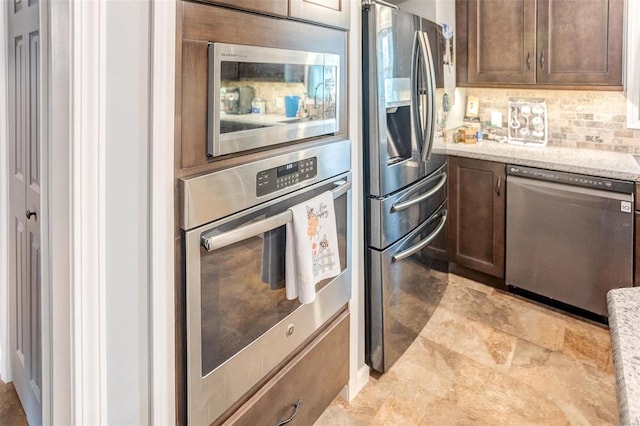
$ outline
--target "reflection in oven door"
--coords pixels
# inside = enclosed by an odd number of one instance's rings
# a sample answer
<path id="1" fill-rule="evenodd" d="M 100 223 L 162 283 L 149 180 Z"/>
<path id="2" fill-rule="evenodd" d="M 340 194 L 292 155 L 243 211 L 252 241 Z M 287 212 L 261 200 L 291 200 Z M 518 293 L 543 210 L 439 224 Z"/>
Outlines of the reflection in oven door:
<path id="1" fill-rule="evenodd" d="M 187 307 L 188 409 L 189 423 L 198 424 L 212 422 L 261 380 L 346 303 L 350 297 L 350 278 L 347 269 L 350 185 L 348 173 L 329 183 L 321 183 L 241 213 L 186 232 L 187 288 Z M 342 273 L 337 277 L 322 281 L 315 286 L 318 293 L 315 303 L 302 306 L 298 300 L 287 300 L 285 293 L 285 225 L 288 219 L 288 209 L 328 190 L 333 190 L 340 261 Z"/>

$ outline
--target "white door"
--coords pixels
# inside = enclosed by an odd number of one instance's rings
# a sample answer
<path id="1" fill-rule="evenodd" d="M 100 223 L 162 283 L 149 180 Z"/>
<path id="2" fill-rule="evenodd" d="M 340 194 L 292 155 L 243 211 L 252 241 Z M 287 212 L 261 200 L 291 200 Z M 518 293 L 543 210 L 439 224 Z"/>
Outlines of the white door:
<path id="1" fill-rule="evenodd" d="M 8 8 L 8 55 L 9 145 L 9 206 L 10 234 L 9 238 L 10 304 L 10 325 L 11 335 L 10 358 L 13 381 L 27 416 L 30 425 L 42 424 L 41 289 L 40 194 L 40 80 L 41 68 L 40 57 L 39 0 L 10 0 L 5 3 Z"/>

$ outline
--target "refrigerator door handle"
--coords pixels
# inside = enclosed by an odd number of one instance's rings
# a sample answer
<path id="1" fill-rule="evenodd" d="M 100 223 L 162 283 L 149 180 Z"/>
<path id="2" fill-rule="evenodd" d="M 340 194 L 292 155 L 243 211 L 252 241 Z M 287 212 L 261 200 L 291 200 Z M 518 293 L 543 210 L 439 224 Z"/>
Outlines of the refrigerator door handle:
<path id="1" fill-rule="evenodd" d="M 390 209 L 392 213 L 404 210 L 429 198 L 443 187 L 447 180 L 447 176 L 446 172 L 439 175 L 440 179 L 436 185 L 431 189 L 423 194 L 419 195 L 419 196 L 400 203 L 394 203 Z"/>
<path id="2" fill-rule="evenodd" d="M 421 78 L 422 70 L 419 66 L 421 56 L 424 57 L 424 52 L 422 48 L 422 44 L 420 35 L 422 31 L 416 31 L 413 45 L 413 49 L 411 69 L 411 87 L 413 92 L 411 96 L 411 104 L 410 106 L 413 124 L 413 132 L 419 149 L 424 150 L 424 130 L 422 126 L 424 119 L 420 114 L 421 84 Z M 421 158 L 425 157 L 423 152 Z"/>
<path id="3" fill-rule="evenodd" d="M 424 163 L 430 159 L 433 147 L 433 137 L 435 133 L 436 115 L 435 101 L 436 91 L 435 73 L 432 54 L 427 33 L 418 30 L 417 37 L 419 42 L 421 54 L 423 58 L 422 62 L 424 69 L 424 73 L 427 77 L 426 83 L 427 85 L 427 93 L 422 95 L 426 95 L 426 107 L 423 111 L 423 121 L 426 123 L 423 136 L 422 147 L 422 155 L 421 159 Z"/>
<path id="4" fill-rule="evenodd" d="M 421 250 L 430 244 L 438 235 L 442 230 L 446 224 L 447 216 L 446 211 L 442 211 L 440 222 L 436 228 L 429 236 L 422 240 L 418 243 L 410 247 L 405 250 L 398 252 L 391 256 L 392 263 L 398 262 L 403 260 Z"/>

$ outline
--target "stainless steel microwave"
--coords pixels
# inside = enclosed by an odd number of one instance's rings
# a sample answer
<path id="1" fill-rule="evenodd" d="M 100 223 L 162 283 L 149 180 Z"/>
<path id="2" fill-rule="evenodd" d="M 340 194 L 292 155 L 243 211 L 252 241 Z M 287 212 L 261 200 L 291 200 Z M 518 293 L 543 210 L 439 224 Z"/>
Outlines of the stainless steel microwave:
<path id="1" fill-rule="evenodd" d="M 337 133 L 339 129 L 340 97 L 340 56 L 335 54 L 221 43 L 210 43 L 208 47 L 208 136 L 207 151 L 209 157 L 216 157 L 288 142 Z"/>

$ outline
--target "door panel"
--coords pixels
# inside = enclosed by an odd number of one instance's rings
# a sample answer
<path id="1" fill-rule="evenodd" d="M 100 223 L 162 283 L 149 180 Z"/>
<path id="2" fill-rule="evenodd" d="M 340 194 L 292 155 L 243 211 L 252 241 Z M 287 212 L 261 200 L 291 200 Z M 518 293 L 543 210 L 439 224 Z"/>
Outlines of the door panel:
<path id="1" fill-rule="evenodd" d="M 535 0 L 470 0 L 468 12 L 468 29 L 469 33 L 468 58 L 468 80 L 472 83 L 535 83 Z"/>
<path id="2" fill-rule="evenodd" d="M 622 68 L 623 12 L 624 2 L 620 0 L 600 0 L 560 1 L 540 0 L 538 4 L 538 26 L 536 67 L 538 83 L 572 84 L 570 83 L 622 85 Z"/>
<path id="3" fill-rule="evenodd" d="M 8 25 L 9 44 L 9 152 L 11 163 L 9 190 L 9 209 L 13 224 L 11 229 L 10 243 L 15 249 L 10 255 L 10 325 L 11 335 L 10 356 L 12 376 L 16 390 L 26 413 L 29 425 L 41 425 L 42 418 L 41 301 L 41 252 L 40 229 L 40 146 L 41 142 L 40 119 L 40 83 L 41 79 L 39 17 L 38 0 L 15 0 L 9 3 Z"/>

